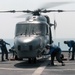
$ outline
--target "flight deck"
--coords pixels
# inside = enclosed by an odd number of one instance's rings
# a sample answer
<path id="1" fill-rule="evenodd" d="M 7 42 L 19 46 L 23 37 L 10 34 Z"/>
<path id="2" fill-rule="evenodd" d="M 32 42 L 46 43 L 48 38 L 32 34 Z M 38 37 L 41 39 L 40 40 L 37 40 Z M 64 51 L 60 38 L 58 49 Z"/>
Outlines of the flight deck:
<path id="1" fill-rule="evenodd" d="M 50 61 L 50 57 L 46 56 L 48 57 L 44 58 L 45 57 L 38 59 L 36 63 L 34 65 L 33 61 L 30 65 L 30 63 L 28 63 L 28 59 L 24 59 L 23 61 L 11 60 L 7 61 L 7 60 L 2 62 L 0 59 L 0 75 L 75 75 L 75 60 L 71 60 L 73 61 L 69 60 L 71 61 L 67 60 L 68 56 L 68 52 L 63 52 L 63 53 L 65 57 L 65 61 L 64 59 L 65 65 L 66 66 L 61 66 L 61 63 L 58 63 L 55 59 L 55 66 L 53 66 L 49 65 Z M 1 53 L 0 56 L 1 58 Z M 9 56 L 11 56 L 10 54 Z"/>

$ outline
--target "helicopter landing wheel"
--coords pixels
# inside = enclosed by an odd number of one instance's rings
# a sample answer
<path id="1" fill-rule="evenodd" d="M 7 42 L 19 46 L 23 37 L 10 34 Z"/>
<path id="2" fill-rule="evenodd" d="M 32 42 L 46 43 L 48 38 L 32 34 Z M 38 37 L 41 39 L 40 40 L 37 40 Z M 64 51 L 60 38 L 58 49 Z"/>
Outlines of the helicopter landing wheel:
<path id="1" fill-rule="evenodd" d="M 36 63 L 36 57 L 34 58 L 28 58 L 28 62 L 30 63 L 34 62 L 32 63 Z"/>
<path id="2" fill-rule="evenodd" d="M 33 62 L 36 63 L 36 58 L 37 57 L 33 58 Z"/>
<path id="3" fill-rule="evenodd" d="M 31 58 L 28 58 L 28 62 L 31 63 Z"/>

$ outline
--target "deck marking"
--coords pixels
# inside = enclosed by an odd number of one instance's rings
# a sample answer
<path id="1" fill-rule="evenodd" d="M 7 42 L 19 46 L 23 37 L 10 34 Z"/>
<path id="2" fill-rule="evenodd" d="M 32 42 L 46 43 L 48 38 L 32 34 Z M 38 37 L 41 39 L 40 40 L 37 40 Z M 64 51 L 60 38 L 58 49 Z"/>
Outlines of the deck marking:
<path id="1" fill-rule="evenodd" d="M 47 65 L 48 65 L 49 61 L 45 61 L 40 67 L 36 69 L 32 75 L 41 75 L 41 74 Z"/>

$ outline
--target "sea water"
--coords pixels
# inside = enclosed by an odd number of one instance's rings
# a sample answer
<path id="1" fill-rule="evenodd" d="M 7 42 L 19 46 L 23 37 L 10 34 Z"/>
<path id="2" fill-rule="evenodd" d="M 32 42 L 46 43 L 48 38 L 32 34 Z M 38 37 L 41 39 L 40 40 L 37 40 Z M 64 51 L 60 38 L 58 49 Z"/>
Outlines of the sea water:
<path id="1" fill-rule="evenodd" d="M 60 47 L 62 51 L 68 51 L 69 49 L 68 45 L 63 43 L 65 42 L 63 41 L 68 41 L 72 40 L 75 41 L 75 38 L 58 38 L 60 39 L 56 39 L 52 40 L 55 42 L 53 43 Z"/>

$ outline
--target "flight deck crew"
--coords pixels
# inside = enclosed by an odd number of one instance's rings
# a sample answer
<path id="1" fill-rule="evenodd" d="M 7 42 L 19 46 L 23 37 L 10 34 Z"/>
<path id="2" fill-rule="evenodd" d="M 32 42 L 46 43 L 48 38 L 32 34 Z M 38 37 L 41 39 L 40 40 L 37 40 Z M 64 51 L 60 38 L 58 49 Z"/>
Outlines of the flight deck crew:
<path id="1" fill-rule="evenodd" d="M 74 60 L 74 56 L 75 50 L 75 42 L 72 40 L 68 41 L 64 41 L 64 44 L 67 44 L 69 48 L 69 54 L 71 51 L 72 48 L 72 56 L 70 60 Z"/>
<path id="2" fill-rule="evenodd" d="M 50 49 L 49 54 L 51 54 L 51 65 L 54 66 L 54 59 L 56 56 L 57 61 L 60 63 L 62 63 L 62 66 L 66 66 L 65 65 L 61 58 L 61 50 L 58 46 L 51 44 L 52 45 L 48 45 L 47 44 L 46 49 Z"/>
<path id="3" fill-rule="evenodd" d="M 2 39 L 0 39 L 0 45 L 2 53 L 2 57 L 1 58 L 3 62 L 4 60 L 4 54 L 7 56 L 5 57 L 8 61 L 8 53 L 7 49 L 6 44 L 9 45 L 11 44 L 7 43 Z"/>

